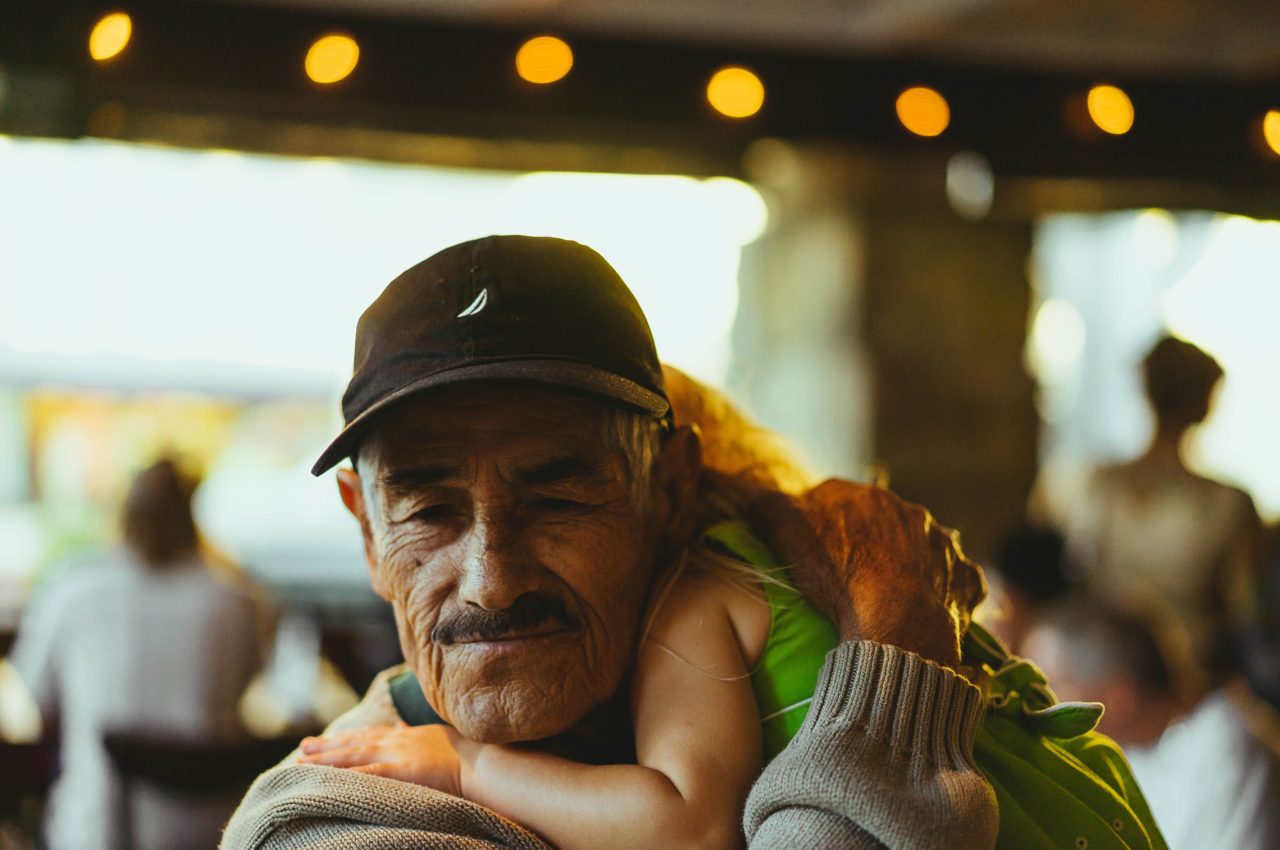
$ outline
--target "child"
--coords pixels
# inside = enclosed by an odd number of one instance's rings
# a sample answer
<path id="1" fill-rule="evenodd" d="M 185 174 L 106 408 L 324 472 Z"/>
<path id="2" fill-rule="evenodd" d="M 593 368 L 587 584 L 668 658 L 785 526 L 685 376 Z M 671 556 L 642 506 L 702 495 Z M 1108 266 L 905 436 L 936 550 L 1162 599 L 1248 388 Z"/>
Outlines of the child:
<path id="1" fill-rule="evenodd" d="M 764 763 L 783 748 L 803 722 L 826 652 L 838 642 L 835 630 L 788 585 L 785 573 L 738 519 L 761 488 L 799 492 L 812 482 L 775 436 L 751 424 L 719 394 L 668 367 L 665 380 L 678 423 L 696 425 L 703 436 L 704 473 L 699 485 L 697 528 L 706 529 L 681 560 L 657 581 L 636 659 L 630 690 L 636 764 L 586 765 L 525 747 L 475 744 L 445 725 L 378 727 L 303 741 L 303 762 L 338 766 L 435 787 L 480 803 L 532 829 L 563 850 L 606 847 L 735 847 L 742 844 L 740 818 L 747 792 Z"/>

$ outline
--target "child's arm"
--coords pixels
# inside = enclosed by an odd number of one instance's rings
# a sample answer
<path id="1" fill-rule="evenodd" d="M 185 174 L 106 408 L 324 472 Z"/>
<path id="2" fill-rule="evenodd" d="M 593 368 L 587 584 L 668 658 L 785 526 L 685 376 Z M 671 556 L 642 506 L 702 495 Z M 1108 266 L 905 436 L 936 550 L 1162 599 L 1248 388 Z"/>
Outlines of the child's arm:
<path id="1" fill-rule="evenodd" d="M 388 749 L 369 744 L 365 729 L 359 744 L 339 749 L 307 749 L 306 761 L 347 766 L 456 791 L 536 831 L 563 850 L 579 848 L 738 847 L 742 844 L 740 818 L 747 791 L 761 766 L 761 743 L 759 717 L 739 640 L 726 605 L 726 595 L 737 592 L 722 584 L 681 581 L 671 591 L 639 656 L 632 689 L 638 765 L 589 766 L 523 747 L 482 745 L 467 741 L 451 730 L 423 733 L 420 753 L 405 752 L 406 736 L 431 727 L 400 728 L 392 765 L 382 761 Z M 450 787 L 456 758 L 459 786 Z M 443 752 L 446 735 L 454 753 Z"/>
<path id="2" fill-rule="evenodd" d="M 632 691 L 638 765 L 588 766 L 522 748 L 475 746 L 474 756 L 463 745 L 462 785 L 464 796 L 521 822 L 563 849 L 610 847 L 737 847 L 742 845 L 740 819 L 745 797 L 762 761 L 759 716 L 743 655 L 725 604 L 726 585 L 681 581 L 671 590 L 639 655 Z"/>

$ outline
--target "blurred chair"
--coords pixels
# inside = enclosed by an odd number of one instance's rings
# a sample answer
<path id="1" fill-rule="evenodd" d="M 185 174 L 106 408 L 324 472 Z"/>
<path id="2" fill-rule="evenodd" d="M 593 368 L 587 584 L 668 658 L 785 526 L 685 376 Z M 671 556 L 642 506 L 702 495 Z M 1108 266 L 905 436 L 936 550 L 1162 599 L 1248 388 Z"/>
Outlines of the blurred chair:
<path id="1" fill-rule="evenodd" d="M 200 850 L 217 846 L 222 828 L 255 777 L 280 761 L 297 745 L 294 738 L 212 745 L 165 738 L 144 733 L 111 733 L 103 740 L 119 781 L 116 846 L 130 850 L 137 848 L 169 849 L 170 836 L 177 832 L 163 823 L 165 816 L 181 818 L 182 850 Z"/>
<path id="2" fill-rule="evenodd" d="M 56 748 L 52 739 L 36 743 L 12 743 L 0 739 L 0 850 L 15 850 L 35 847 L 35 837 L 38 832 L 42 811 L 42 804 L 52 783 L 56 767 Z"/>

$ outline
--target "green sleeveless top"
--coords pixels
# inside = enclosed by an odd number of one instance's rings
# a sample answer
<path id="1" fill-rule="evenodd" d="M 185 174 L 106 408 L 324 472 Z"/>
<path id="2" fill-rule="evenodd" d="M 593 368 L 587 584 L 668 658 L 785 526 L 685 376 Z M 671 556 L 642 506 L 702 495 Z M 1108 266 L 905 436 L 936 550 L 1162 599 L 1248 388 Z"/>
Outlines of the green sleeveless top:
<path id="1" fill-rule="evenodd" d="M 771 626 L 766 644 L 750 676 L 760 714 L 766 763 L 780 753 L 799 730 L 807 714 L 826 655 L 840 642 L 833 624 L 818 613 L 791 585 L 787 571 L 742 522 L 727 521 L 713 526 L 702 534 L 705 544 L 752 566 L 773 580 L 760 583 L 771 611 Z"/>

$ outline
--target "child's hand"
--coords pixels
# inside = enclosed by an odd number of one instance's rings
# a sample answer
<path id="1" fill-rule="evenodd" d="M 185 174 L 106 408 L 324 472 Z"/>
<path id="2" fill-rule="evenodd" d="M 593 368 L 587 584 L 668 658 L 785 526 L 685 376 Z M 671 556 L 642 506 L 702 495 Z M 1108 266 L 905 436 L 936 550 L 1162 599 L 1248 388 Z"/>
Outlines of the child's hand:
<path id="1" fill-rule="evenodd" d="M 301 744 L 300 763 L 335 766 L 360 772 L 427 786 L 461 797 L 461 760 L 458 749 L 463 740 L 457 731 L 446 725 L 409 726 L 401 723 L 394 726 L 372 727 L 325 736 L 305 738 Z"/>

